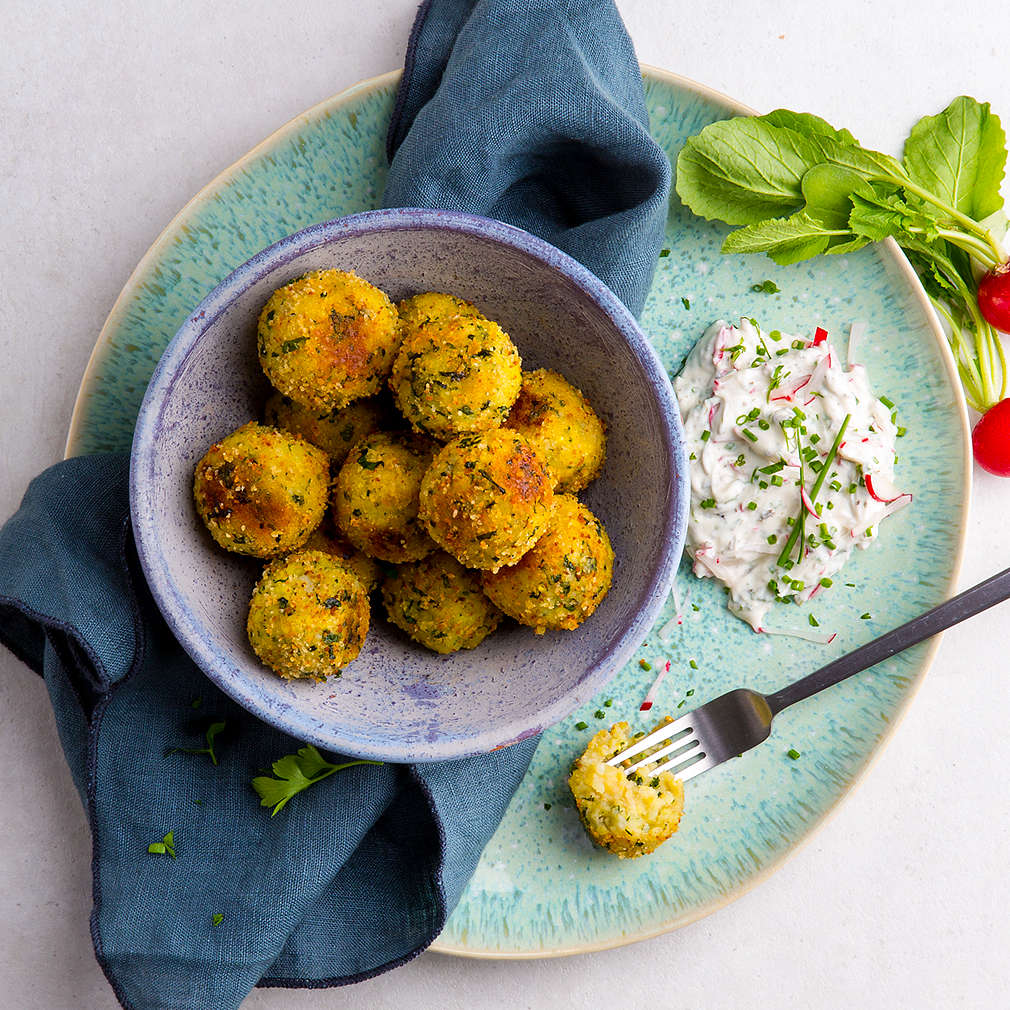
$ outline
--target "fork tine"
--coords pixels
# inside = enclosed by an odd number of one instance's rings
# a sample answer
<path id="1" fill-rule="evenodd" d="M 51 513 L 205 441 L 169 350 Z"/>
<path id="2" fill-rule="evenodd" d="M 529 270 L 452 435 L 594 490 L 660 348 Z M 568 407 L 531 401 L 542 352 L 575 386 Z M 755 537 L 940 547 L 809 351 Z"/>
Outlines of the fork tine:
<path id="1" fill-rule="evenodd" d="M 626 769 L 626 773 L 630 775 L 639 769 L 658 762 L 665 757 L 671 759 L 665 762 L 669 765 L 678 763 L 674 759 L 700 745 L 697 736 L 684 736 L 680 735 L 664 747 L 653 753 L 646 756 Z M 683 732 L 688 734 L 692 731 L 688 729 Z"/>
<path id="2" fill-rule="evenodd" d="M 660 727 L 617 754 L 604 763 L 608 765 L 615 766 L 647 749 L 665 741 L 685 730 L 693 728 L 692 713 L 687 713 L 679 719 Z"/>
<path id="3" fill-rule="evenodd" d="M 720 763 L 714 756 L 696 751 L 687 757 L 686 761 L 680 758 L 676 758 L 672 761 L 666 763 L 655 771 L 655 775 L 669 770 L 682 783 L 714 767 Z"/>

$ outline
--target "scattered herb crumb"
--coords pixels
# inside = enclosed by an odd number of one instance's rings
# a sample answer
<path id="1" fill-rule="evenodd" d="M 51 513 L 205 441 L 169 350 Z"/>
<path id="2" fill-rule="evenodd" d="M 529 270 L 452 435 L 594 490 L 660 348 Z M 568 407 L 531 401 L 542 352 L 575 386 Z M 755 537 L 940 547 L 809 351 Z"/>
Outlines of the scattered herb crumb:
<path id="1" fill-rule="evenodd" d="M 607 699 L 604 703 L 604 707 L 608 708 L 613 706 L 613 699 L 611 698 Z"/>
<path id="2" fill-rule="evenodd" d="M 216 927 L 217 926 L 221 925 L 224 920 L 224 915 L 221 913 L 215 913 L 212 917 L 212 925 Z"/>
<path id="3" fill-rule="evenodd" d="M 645 671 L 651 671 L 652 667 L 651 663 L 644 659 L 640 659 L 639 664 L 640 668 Z"/>
<path id="4" fill-rule="evenodd" d="M 698 665 L 695 659 L 691 658 L 689 661 L 689 665 L 691 669 L 696 670 L 698 669 Z"/>
<path id="5" fill-rule="evenodd" d="M 819 627 L 819 623 L 813 614 L 808 614 L 808 621 L 811 627 Z"/>
<path id="6" fill-rule="evenodd" d="M 860 617 L 861 620 L 870 620 L 872 615 L 868 612 L 864 612 Z"/>
<path id="7" fill-rule="evenodd" d="M 787 752 L 787 756 L 792 760 L 797 760 L 801 757 L 801 753 L 797 750 L 791 747 Z"/>
<path id="8" fill-rule="evenodd" d="M 548 802 L 543 803 L 543 808 L 546 812 L 547 811 L 551 809 L 552 804 Z"/>
<path id="9" fill-rule="evenodd" d="M 226 723 L 222 721 L 210 724 L 205 733 L 206 747 L 202 748 L 183 748 L 177 747 L 171 748 L 164 753 L 166 757 L 175 753 L 184 753 L 200 755 L 204 754 L 208 755 L 214 765 L 218 765 L 218 759 L 214 747 L 214 741 L 218 734 L 225 729 Z"/>
<path id="10" fill-rule="evenodd" d="M 669 248 L 664 248 L 660 250 L 659 255 L 660 258 L 664 258 L 669 256 L 671 251 Z"/>
<path id="11" fill-rule="evenodd" d="M 766 293 L 770 294 L 779 293 L 781 289 L 770 279 L 767 279 L 762 282 L 752 285 L 751 290 L 756 293 Z"/>
<path id="12" fill-rule="evenodd" d="M 197 709 L 201 706 L 203 701 L 202 696 L 196 696 L 191 702 L 191 708 Z"/>
<path id="13" fill-rule="evenodd" d="M 588 724 L 584 721 L 580 721 L 575 724 L 575 729 L 580 731 L 588 728 Z"/>
<path id="14" fill-rule="evenodd" d="M 176 859 L 176 852 L 174 842 L 174 831 L 170 831 L 165 834 L 160 842 L 154 842 L 148 845 L 148 854 L 166 854 Z"/>
<path id="15" fill-rule="evenodd" d="M 599 719 L 605 719 L 605 713 L 601 709 L 597 709 L 594 713 L 594 718 Z"/>
<path id="16" fill-rule="evenodd" d="M 690 299 L 686 297 L 681 297 L 681 301 L 685 310 L 690 310 L 691 306 Z"/>

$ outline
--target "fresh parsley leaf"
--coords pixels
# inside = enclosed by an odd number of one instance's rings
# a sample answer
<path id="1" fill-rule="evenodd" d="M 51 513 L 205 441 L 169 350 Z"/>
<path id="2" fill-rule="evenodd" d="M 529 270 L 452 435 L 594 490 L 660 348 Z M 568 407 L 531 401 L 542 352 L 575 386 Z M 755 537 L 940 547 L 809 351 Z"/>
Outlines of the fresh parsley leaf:
<path id="1" fill-rule="evenodd" d="M 271 816 L 275 816 L 295 795 L 332 774 L 357 765 L 378 765 L 382 762 L 363 760 L 356 760 L 339 764 L 329 763 L 311 743 L 298 750 L 297 754 L 284 756 L 273 763 L 272 768 L 275 778 L 260 776 L 252 779 L 252 786 L 261 799 L 260 806 L 273 807 Z"/>
<path id="2" fill-rule="evenodd" d="M 769 294 L 780 293 L 780 289 L 776 283 L 769 279 L 767 279 L 762 282 L 751 285 L 751 290 L 756 293 L 767 293 Z"/>
<path id="3" fill-rule="evenodd" d="M 1000 190 L 1006 159 L 1006 136 L 998 118 L 991 113 L 989 103 L 980 103 L 968 96 L 960 96 L 938 115 L 922 117 L 912 129 L 904 146 L 904 165 L 912 180 L 958 212 L 978 220 L 988 217 L 1003 206 Z"/>

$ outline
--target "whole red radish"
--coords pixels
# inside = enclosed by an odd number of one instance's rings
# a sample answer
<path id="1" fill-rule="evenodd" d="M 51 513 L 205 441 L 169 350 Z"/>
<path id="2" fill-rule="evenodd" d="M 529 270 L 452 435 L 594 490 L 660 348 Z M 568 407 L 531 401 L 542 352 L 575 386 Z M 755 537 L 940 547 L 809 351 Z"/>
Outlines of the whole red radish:
<path id="1" fill-rule="evenodd" d="M 976 462 L 985 470 L 997 476 L 1010 477 L 1010 397 L 997 403 L 986 411 L 975 425 L 972 436 L 973 449 Z"/>
<path id="2" fill-rule="evenodd" d="M 983 317 L 995 328 L 1004 332 L 1010 333 L 1010 262 L 1002 264 L 981 279 L 978 289 L 978 306 Z"/>

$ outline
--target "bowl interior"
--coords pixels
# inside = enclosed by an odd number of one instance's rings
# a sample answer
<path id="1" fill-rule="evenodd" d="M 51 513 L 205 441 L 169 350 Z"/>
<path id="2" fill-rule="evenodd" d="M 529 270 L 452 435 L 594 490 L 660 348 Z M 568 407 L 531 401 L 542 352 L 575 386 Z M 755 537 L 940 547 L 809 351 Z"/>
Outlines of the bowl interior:
<path id="1" fill-rule="evenodd" d="M 342 752 L 391 760 L 441 759 L 486 751 L 538 731 L 567 714 L 597 691 L 644 637 L 666 592 L 682 542 L 684 497 L 677 412 L 666 375 L 634 327 L 610 316 L 609 292 L 589 274 L 568 276 L 515 242 L 504 225 L 496 236 L 473 224 L 465 228 L 397 219 L 399 226 L 321 225 L 273 247 L 238 270 L 209 296 L 167 349 L 141 408 L 133 454 L 132 507 L 140 557 L 156 598 L 177 637 L 207 675 L 244 706 L 302 739 Z M 256 316 L 272 290 L 311 269 L 352 269 L 397 299 L 423 290 L 448 291 L 472 301 L 505 328 L 519 348 L 524 368 L 551 367 L 582 389 L 608 426 L 608 459 L 602 475 L 580 497 L 603 519 L 616 553 L 613 588 L 598 610 L 578 631 L 537 635 L 508 621 L 477 649 L 441 657 L 409 642 L 373 605 L 372 627 L 362 653 L 341 675 L 322 684 L 282 681 L 258 662 L 244 634 L 247 603 L 261 564 L 223 552 L 214 545 L 195 513 L 191 496 L 193 467 L 211 443 L 259 415 L 267 389 L 255 355 Z M 534 249 L 577 264 L 534 239 Z"/>

